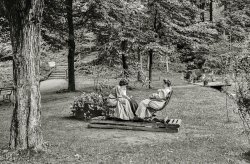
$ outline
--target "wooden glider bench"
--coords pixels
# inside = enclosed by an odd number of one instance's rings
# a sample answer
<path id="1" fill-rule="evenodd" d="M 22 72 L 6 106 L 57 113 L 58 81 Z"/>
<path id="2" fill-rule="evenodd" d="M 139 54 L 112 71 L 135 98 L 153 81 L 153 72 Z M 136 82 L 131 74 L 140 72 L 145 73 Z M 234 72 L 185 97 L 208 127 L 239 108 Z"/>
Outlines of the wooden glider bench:
<path id="1" fill-rule="evenodd" d="M 0 88 L 0 95 L 3 95 L 3 101 L 11 102 L 11 95 L 13 92 L 13 88 L 11 87 L 8 87 L 4 88 Z"/>
<path id="2" fill-rule="evenodd" d="M 152 121 L 145 121 L 141 120 L 140 122 L 131 120 L 131 121 L 118 120 L 96 119 L 91 120 L 89 124 L 88 123 L 88 128 L 110 129 L 114 129 L 131 130 L 160 132 L 177 133 L 179 130 L 181 123 L 181 119 L 169 119 L 165 118 L 164 120 Z M 173 93 L 173 89 L 171 91 L 165 100 L 164 104 L 161 108 L 156 110 L 156 109 L 150 107 L 146 108 L 155 116 L 155 113 L 164 109 L 168 104 L 170 100 Z M 108 115 L 110 114 L 110 110 L 114 109 L 117 106 L 109 106 Z"/>
<path id="3" fill-rule="evenodd" d="M 88 123 L 88 128 L 108 129 L 118 129 L 125 130 L 144 131 L 159 132 L 176 133 L 178 132 L 182 121 L 180 120 L 182 119 L 168 119 L 164 122 L 165 121 L 158 122 L 150 121 L 144 122 L 128 121 L 124 121 L 106 120 L 100 120 L 96 119 L 98 120 L 91 120 L 89 124 Z"/>

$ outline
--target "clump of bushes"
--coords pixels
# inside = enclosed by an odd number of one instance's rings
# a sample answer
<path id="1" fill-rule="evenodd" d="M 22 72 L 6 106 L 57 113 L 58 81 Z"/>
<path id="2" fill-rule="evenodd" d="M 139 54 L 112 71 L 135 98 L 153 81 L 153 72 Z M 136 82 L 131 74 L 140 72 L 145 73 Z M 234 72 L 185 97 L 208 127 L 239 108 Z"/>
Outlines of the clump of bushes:
<path id="1" fill-rule="evenodd" d="M 73 103 L 71 109 L 72 107 L 73 116 L 75 116 L 77 118 L 83 119 L 87 120 L 93 118 L 93 117 L 102 116 L 106 115 L 106 104 L 103 96 L 100 94 L 93 92 L 89 93 L 83 92 L 80 96 L 76 97 Z"/>

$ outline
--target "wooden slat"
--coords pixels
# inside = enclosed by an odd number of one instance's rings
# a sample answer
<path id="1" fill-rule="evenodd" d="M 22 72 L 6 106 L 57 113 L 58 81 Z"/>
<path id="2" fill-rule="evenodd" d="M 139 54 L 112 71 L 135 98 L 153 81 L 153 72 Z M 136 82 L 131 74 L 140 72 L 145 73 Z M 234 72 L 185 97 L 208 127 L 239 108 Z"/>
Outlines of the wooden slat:
<path id="1" fill-rule="evenodd" d="M 121 121 L 105 120 L 91 120 L 90 123 L 93 124 L 106 124 L 113 125 L 128 126 L 143 127 L 148 126 L 152 126 L 156 123 L 139 122 L 133 122 L 129 121 L 131 122 L 125 121 Z"/>
<path id="2" fill-rule="evenodd" d="M 149 126 L 143 127 L 129 126 L 117 125 L 101 124 L 96 124 L 90 123 L 92 124 L 88 124 L 88 128 L 92 128 L 105 129 L 116 129 L 127 130 L 140 131 L 144 131 L 159 132 L 176 133 L 180 130 L 178 128 L 174 129 L 164 128 L 154 128 Z"/>
<path id="3" fill-rule="evenodd" d="M 170 124 L 180 124 L 181 123 L 181 119 L 169 119 L 171 120 L 167 123 Z"/>
<path id="4" fill-rule="evenodd" d="M 158 123 L 141 122 L 122 121 L 105 120 L 91 120 L 90 123 L 93 124 L 115 125 L 126 126 L 143 127 L 147 126 L 151 126 L 156 128 L 159 127 L 167 127 L 173 129 L 178 128 L 180 127 L 181 121 L 180 119 L 171 119 L 169 123 L 168 124 Z"/>
<path id="5" fill-rule="evenodd" d="M 179 119 L 178 120 L 177 124 L 180 125 L 181 125 L 182 121 L 183 120 Z"/>
<path id="6" fill-rule="evenodd" d="M 170 119 L 170 121 L 168 123 L 167 125 L 166 123 L 166 127 L 179 128 L 181 124 L 182 120 L 181 122 L 181 119 Z"/>
<path id="7" fill-rule="evenodd" d="M 1 94 L 11 94 L 12 92 L 12 90 L 5 90 L 1 91 Z"/>

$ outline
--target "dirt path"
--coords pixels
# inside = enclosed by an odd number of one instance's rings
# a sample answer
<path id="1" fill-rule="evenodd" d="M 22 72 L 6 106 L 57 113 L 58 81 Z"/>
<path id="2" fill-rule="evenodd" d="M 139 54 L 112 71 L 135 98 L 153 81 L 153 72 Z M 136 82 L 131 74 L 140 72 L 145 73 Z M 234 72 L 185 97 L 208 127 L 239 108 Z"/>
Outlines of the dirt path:
<path id="1" fill-rule="evenodd" d="M 64 79 L 50 79 L 52 80 L 48 80 L 41 82 L 40 88 L 42 93 L 47 92 L 51 92 L 56 91 L 62 89 L 66 89 L 67 87 L 67 81 Z"/>
<path id="2" fill-rule="evenodd" d="M 191 85 L 183 85 L 173 86 L 173 88 L 186 88 L 199 87 L 197 85 L 193 85 L 189 84 Z"/>
<path id="3" fill-rule="evenodd" d="M 51 79 L 41 82 L 40 89 L 41 89 L 41 93 L 49 93 L 65 89 L 69 88 L 68 87 L 68 81 L 64 79 Z M 82 90 L 84 88 L 92 87 L 94 86 L 94 82 L 93 79 L 86 77 L 85 78 L 81 77 L 76 77 L 76 82 L 75 80 L 76 86 L 76 90 Z"/>

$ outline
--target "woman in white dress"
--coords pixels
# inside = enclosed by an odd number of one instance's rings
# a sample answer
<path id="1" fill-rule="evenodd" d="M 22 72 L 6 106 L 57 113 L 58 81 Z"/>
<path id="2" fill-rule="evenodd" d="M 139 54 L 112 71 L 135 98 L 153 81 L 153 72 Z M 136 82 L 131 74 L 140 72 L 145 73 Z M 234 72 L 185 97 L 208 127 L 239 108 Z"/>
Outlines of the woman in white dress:
<path id="1" fill-rule="evenodd" d="M 164 79 L 163 82 L 163 89 L 158 89 L 158 93 L 155 93 L 150 96 L 149 99 L 142 100 L 139 104 L 138 109 L 136 111 L 136 116 L 142 119 L 152 117 L 152 113 L 146 108 L 150 106 L 150 107 L 156 110 L 162 108 L 165 102 L 167 97 L 172 90 L 171 84 L 170 80 Z"/>
<path id="2" fill-rule="evenodd" d="M 135 114 L 135 110 L 137 109 L 138 105 L 135 101 L 128 96 L 127 97 L 126 88 L 129 82 L 125 79 L 121 79 L 119 83 L 112 91 L 112 92 L 109 97 L 109 104 L 113 105 L 111 106 L 116 106 L 113 117 L 118 118 L 124 120 L 131 120 L 134 118 Z"/>

